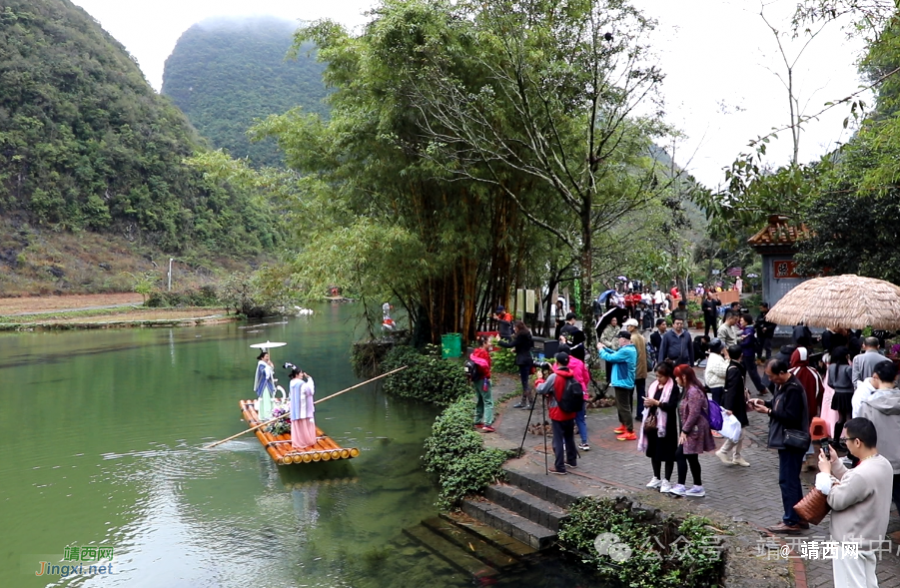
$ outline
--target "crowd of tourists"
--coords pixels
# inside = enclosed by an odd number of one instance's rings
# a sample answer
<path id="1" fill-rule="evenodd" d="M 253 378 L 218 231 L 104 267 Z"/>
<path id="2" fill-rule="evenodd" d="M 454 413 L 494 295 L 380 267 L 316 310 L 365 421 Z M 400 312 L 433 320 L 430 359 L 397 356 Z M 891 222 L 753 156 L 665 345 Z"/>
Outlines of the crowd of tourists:
<path id="1" fill-rule="evenodd" d="M 706 495 L 699 456 L 712 451 L 725 466 L 751 467 L 742 452 L 749 411 L 768 416 L 767 447 L 778 453 L 778 481 L 783 507 L 783 518 L 767 530 L 781 534 L 796 534 L 809 527 L 794 508 L 803 498 L 800 476 L 804 468 L 818 469 L 815 485 L 825 496 L 832 510 L 831 533 L 836 541 L 857 541 L 860 558 L 834 560 L 835 586 L 874 586 L 875 545 L 884 539 L 892 500 L 900 510 L 900 391 L 895 386 L 897 366 L 878 351 L 884 341 L 844 329 L 826 330 L 821 337 L 822 352 L 816 352 L 811 331 L 803 324 L 793 327 L 791 343 L 782 345 L 773 356 L 775 325 L 766 319 L 769 307 L 763 302 L 755 319 L 738 303 L 722 310 L 714 292 L 703 292 L 704 334 L 692 337 L 678 308 L 666 319 L 664 303 L 657 304 L 655 294 L 634 303 L 638 312 L 620 326 L 614 317 L 599 335 L 596 353 L 615 398 L 619 426 L 612 431 L 620 441 L 631 442 L 650 459 L 651 478 L 645 486 L 671 495 L 698 498 Z M 547 399 L 553 434 L 554 474 L 564 475 L 578 464 L 579 452 L 590 450 L 583 403 L 572 404 L 572 397 L 589 398 L 591 377 L 585 364 L 585 337 L 574 314 L 569 312 L 557 331 L 560 346 L 553 365 L 543 364 L 532 394 L 529 377 L 532 367 L 533 336 L 523 322 L 508 320 L 510 328 L 498 345 L 514 349 L 521 376 L 522 398 L 514 407 L 531 409 L 538 393 Z M 486 363 L 483 378 L 474 382 L 477 393 L 476 427 L 493 432 L 489 387 L 490 369 L 489 341 L 483 340 L 473 356 Z M 717 451 L 716 442 L 723 417 L 739 423 L 739 433 L 728 435 Z M 643 310 L 658 318 L 646 339 L 642 332 Z M 811 427 L 824 429 L 825 440 L 815 444 L 810 436 Z M 822 452 L 820 443 L 831 444 L 833 451 Z"/>

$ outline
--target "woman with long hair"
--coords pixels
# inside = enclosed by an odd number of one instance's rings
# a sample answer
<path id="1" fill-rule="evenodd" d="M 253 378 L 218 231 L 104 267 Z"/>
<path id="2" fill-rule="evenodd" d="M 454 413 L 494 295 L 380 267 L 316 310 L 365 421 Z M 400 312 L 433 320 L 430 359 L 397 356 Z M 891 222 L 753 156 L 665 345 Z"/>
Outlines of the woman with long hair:
<path id="1" fill-rule="evenodd" d="M 315 387 L 312 378 L 295 366 L 290 373 L 290 403 L 291 433 L 292 449 L 300 450 L 316 444 L 317 433 L 314 418 L 315 411 L 314 400 Z"/>
<path id="2" fill-rule="evenodd" d="M 659 488 L 661 492 L 669 492 L 672 486 L 670 481 L 674 466 L 675 455 L 678 445 L 677 409 L 679 400 L 679 389 L 673 378 L 673 369 L 670 364 L 663 362 L 656 367 L 656 379 L 650 386 L 645 397 L 640 435 L 638 448 L 650 458 L 654 476 L 647 485 L 648 488 Z M 663 477 L 662 464 L 666 464 Z"/>
<path id="3" fill-rule="evenodd" d="M 273 396 L 275 391 L 274 368 L 268 350 L 262 350 L 258 358 L 258 362 L 255 377 L 254 390 L 257 394 L 258 399 L 257 404 L 257 410 L 261 423 L 270 419 L 274 408 Z"/>
<path id="4" fill-rule="evenodd" d="M 840 346 L 833 349 L 827 370 L 828 382 L 835 391 L 831 400 L 830 408 L 839 413 L 839 418 L 834 428 L 834 439 L 840 439 L 844 425 L 852 416 L 852 405 L 851 401 L 854 393 L 854 387 L 852 381 L 852 370 L 848 347 Z"/>
<path id="5" fill-rule="evenodd" d="M 670 493 L 683 496 L 700 497 L 706 496 L 702 483 L 699 454 L 716 449 L 711 432 L 708 418 L 709 404 L 703 387 L 692 367 L 683 364 L 676 367 L 674 373 L 677 383 L 683 391 L 682 399 L 679 405 L 679 415 L 681 423 L 681 431 L 675 456 L 675 460 L 678 466 L 678 483 L 669 490 Z M 694 485 L 689 489 L 685 488 L 688 466 L 690 467 Z"/>
<path id="6" fill-rule="evenodd" d="M 529 383 L 533 362 L 531 352 L 534 346 L 534 343 L 532 335 L 526 324 L 520 320 L 514 322 L 514 336 L 512 341 L 508 342 L 501 339 L 497 342 L 501 347 L 514 349 L 516 355 L 515 362 L 518 368 L 522 387 L 522 400 L 512 408 L 530 408 L 532 401 L 529 394 Z"/>

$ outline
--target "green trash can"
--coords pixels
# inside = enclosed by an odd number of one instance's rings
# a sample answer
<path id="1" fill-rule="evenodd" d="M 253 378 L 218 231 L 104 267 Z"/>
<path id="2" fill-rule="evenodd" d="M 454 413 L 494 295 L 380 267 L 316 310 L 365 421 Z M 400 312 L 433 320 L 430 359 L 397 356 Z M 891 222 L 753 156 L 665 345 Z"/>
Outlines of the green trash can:
<path id="1" fill-rule="evenodd" d="M 449 358 L 458 358 L 462 356 L 461 339 L 461 334 L 457 333 L 449 333 L 442 336 L 442 358 L 446 359 Z"/>

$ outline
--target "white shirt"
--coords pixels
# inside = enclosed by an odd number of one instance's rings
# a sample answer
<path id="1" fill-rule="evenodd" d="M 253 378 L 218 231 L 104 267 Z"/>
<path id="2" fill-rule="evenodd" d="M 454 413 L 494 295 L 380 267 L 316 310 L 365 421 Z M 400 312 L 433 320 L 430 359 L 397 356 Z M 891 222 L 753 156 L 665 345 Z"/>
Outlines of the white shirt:
<path id="1" fill-rule="evenodd" d="M 661 290 L 657 290 L 654 294 L 654 303 L 657 304 L 661 304 L 663 303 L 665 299 L 664 295 Z"/>

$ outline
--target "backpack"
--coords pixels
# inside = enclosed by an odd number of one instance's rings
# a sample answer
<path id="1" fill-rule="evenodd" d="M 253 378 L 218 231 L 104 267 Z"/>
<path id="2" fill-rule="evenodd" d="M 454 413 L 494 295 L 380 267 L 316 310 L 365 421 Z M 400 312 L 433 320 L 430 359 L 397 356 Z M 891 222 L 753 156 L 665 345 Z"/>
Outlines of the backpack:
<path id="1" fill-rule="evenodd" d="M 650 373 L 654 370 L 657 360 L 658 352 L 652 345 L 648 339 L 645 345 L 646 350 L 647 368 Z"/>
<path id="2" fill-rule="evenodd" d="M 583 390 L 581 384 L 573 377 L 568 377 L 566 384 L 562 394 L 561 399 L 558 403 L 559 408 L 564 412 L 571 413 L 576 413 L 581 411 L 584 407 Z"/>
<path id="3" fill-rule="evenodd" d="M 481 367 L 474 361 L 470 358 L 467 358 L 464 364 L 464 370 L 465 374 L 469 380 L 475 380 L 479 379 Z"/>
<path id="4" fill-rule="evenodd" d="M 709 399 L 708 402 L 708 413 L 707 417 L 711 430 L 717 431 L 721 430 L 723 423 L 723 413 L 719 404 L 713 400 Z"/>

